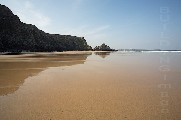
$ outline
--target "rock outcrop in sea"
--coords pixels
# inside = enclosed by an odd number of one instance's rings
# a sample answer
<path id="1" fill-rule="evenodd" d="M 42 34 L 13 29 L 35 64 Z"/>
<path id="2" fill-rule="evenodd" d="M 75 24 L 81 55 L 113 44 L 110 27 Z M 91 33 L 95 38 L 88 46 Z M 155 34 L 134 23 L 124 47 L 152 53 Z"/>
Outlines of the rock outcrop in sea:
<path id="1" fill-rule="evenodd" d="M 92 50 L 97 51 L 117 51 L 114 49 L 110 48 L 110 46 L 109 46 L 104 43 L 102 45 L 98 46 L 97 46 Z"/>

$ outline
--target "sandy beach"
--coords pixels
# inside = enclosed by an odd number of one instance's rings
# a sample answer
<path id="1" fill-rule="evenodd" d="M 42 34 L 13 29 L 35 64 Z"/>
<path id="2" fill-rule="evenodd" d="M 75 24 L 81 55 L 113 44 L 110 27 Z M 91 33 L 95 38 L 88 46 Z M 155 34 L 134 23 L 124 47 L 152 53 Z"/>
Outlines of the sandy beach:
<path id="1" fill-rule="evenodd" d="M 0 119 L 5 120 L 74 120 L 167 120 L 181 120 L 181 72 L 181 53 L 166 53 L 166 55 L 171 61 L 165 65 L 169 65 L 169 71 L 161 71 L 160 68 L 166 63 L 160 62 L 160 58 L 164 55 L 160 53 L 130 53 L 114 52 L 110 53 L 106 52 L 98 52 L 84 51 L 80 52 L 70 52 L 45 54 L 41 54 L 10 56 L 0 56 Z M 167 84 L 167 87 L 163 87 L 163 84 Z"/>

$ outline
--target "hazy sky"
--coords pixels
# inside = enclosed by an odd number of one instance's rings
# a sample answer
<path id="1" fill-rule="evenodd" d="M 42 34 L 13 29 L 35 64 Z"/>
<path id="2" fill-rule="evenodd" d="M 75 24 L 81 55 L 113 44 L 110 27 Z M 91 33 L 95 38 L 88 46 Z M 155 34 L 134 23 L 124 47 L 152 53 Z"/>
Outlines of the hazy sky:
<path id="1" fill-rule="evenodd" d="M 83 36 L 87 40 L 88 44 L 94 47 L 103 43 L 107 43 L 110 47 L 118 49 L 119 48 L 138 48 L 155 49 L 159 48 L 164 49 L 181 49 L 181 0 L 1 0 L 0 3 L 5 5 L 9 7 L 13 12 L 15 14 L 19 16 L 21 21 L 26 23 L 35 25 L 46 32 L 60 34 L 69 34 L 77 36 Z"/>

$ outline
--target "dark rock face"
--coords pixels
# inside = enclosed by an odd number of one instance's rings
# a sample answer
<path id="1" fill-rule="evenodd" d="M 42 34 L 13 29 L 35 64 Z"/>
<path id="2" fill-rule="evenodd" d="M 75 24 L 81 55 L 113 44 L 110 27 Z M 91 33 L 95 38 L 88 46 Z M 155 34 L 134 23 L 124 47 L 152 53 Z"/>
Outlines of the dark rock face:
<path id="1" fill-rule="evenodd" d="M 30 24 L 26 24 L 20 21 L 19 17 L 13 14 L 11 10 L 7 7 L 3 5 L 0 4 L 0 52 L 21 52 L 21 51 L 42 52 L 60 51 L 77 50 L 88 50 L 92 49 L 91 46 L 87 45 L 87 43 L 84 37 L 79 37 L 68 35 L 50 34 L 38 29 L 36 26 Z"/>

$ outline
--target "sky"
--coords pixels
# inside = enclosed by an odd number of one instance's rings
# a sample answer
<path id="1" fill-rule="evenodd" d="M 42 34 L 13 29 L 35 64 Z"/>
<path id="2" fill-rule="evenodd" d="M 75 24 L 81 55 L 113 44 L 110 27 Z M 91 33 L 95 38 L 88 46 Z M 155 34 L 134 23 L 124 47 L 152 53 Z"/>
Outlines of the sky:
<path id="1" fill-rule="evenodd" d="M 46 32 L 54 34 L 71 35 L 75 36 L 84 37 L 89 45 L 93 47 L 100 45 L 104 43 L 115 49 L 174 49 L 181 50 L 181 0 L 1 0 L 0 3 L 10 8 L 14 14 L 18 15 L 21 21 L 25 23 L 36 25 L 40 29 Z"/>

